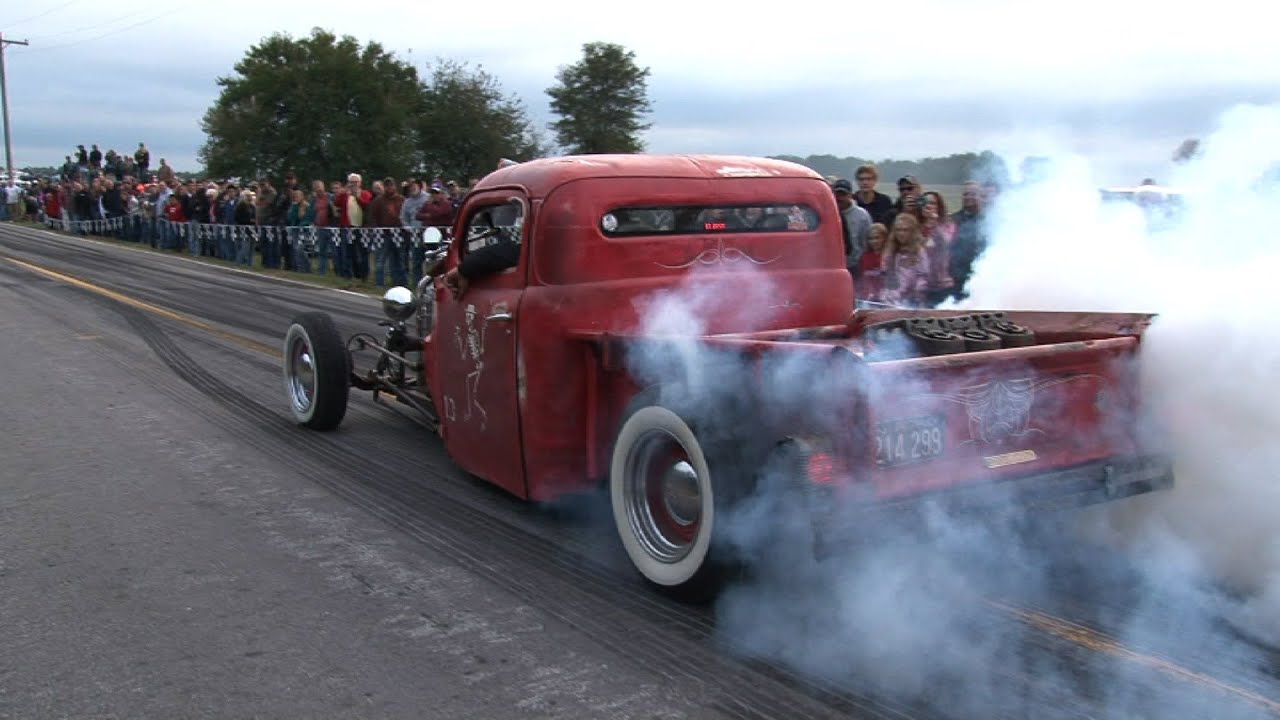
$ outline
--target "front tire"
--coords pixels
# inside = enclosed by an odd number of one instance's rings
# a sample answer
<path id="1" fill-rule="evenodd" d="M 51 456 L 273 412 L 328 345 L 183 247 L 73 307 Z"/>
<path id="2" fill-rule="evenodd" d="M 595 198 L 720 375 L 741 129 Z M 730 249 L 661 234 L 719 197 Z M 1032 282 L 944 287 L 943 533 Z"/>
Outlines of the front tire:
<path id="1" fill-rule="evenodd" d="M 614 445 L 610 476 L 610 493 L 615 524 L 624 548 L 634 566 L 647 581 L 690 598 L 704 596 L 717 580 L 712 541 L 715 529 L 717 501 L 706 453 L 690 425 L 674 411 L 660 405 L 644 405 L 631 412 L 620 427 Z"/>
<path id="2" fill-rule="evenodd" d="M 350 382 L 350 360 L 340 334 L 329 315 L 319 312 L 307 312 L 297 316 L 288 329 L 284 342 L 283 364 L 285 389 L 293 416 L 299 424 L 317 430 L 331 430 L 341 423 L 347 407 Z"/>

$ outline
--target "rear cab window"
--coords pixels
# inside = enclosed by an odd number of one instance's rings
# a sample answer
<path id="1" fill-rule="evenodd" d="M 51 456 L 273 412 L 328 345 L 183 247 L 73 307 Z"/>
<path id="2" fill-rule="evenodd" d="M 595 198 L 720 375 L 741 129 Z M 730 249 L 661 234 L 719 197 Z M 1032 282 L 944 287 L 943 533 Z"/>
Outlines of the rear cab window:
<path id="1" fill-rule="evenodd" d="M 819 213 L 808 205 L 789 203 L 769 204 L 649 206 L 621 207 L 612 209 L 602 215 L 599 221 L 600 231 L 609 238 L 731 233 L 809 233 L 819 228 Z"/>

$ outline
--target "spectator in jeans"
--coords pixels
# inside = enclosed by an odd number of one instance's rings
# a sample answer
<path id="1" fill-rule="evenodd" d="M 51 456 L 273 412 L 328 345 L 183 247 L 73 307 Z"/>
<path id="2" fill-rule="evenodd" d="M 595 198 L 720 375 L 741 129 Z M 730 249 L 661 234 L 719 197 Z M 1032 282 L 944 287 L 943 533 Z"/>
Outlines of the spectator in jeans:
<path id="1" fill-rule="evenodd" d="M 247 190 L 240 197 L 234 208 L 234 221 L 237 240 L 235 262 L 240 265 L 253 266 L 254 245 L 257 237 L 257 209 L 255 192 Z"/>
<path id="2" fill-rule="evenodd" d="M 233 184 L 228 184 L 225 189 L 223 199 L 219 206 L 219 225 L 218 229 L 219 257 L 224 260 L 234 262 L 237 254 L 236 234 L 232 231 L 236 224 L 239 202 L 239 188 Z"/>
<path id="3" fill-rule="evenodd" d="M 421 273 L 426 249 L 422 241 L 422 235 L 417 231 L 424 226 L 421 221 L 417 218 L 417 214 L 427 200 L 427 194 L 423 189 L 423 182 L 418 179 L 412 179 L 408 184 L 407 194 L 402 204 L 400 222 L 401 226 L 409 229 L 408 236 L 413 239 L 410 255 L 411 259 L 407 274 L 411 283 L 411 287 L 415 287 L 421 278 Z"/>
<path id="4" fill-rule="evenodd" d="M 329 270 L 329 261 L 335 244 L 333 227 L 335 218 L 332 196 L 325 189 L 324 182 L 316 179 L 312 184 L 312 191 L 310 205 L 310 213 L 315 234 L 315 245 L 318 264 L 317 272 L 322 275 L 327 275 Z"/>
<path id="5" fill-rule="evenodd" d="M 202 224 L 208 220 L 208 207 L 209 199 L 206 188 L 197 185 L 191 185 L 187 197 L 187 205 L 189 222 L 188 227 L 188 252 L 193 258 L 208 254 L 205 240 L 200 232 Z"/>
<path id="6" fill-rule="evenodd" d="M 294 201 L 293 191 L 298 188 L 298 181 L 295 173 L 291 171 L 286 174 L 284 184 L 280 189 L 273 204 L 272 215 L 274 225 L 283 227 L 287 225 L 287 214 Z M 280 245 L 279 264 L 286 270 L 291 270 L 293 265 L 292 236 L 285 232 L 283 237 L 279 241 Z"/>
<path id="7" fill-rule="evenodd" d="M 394 285 L 406 285 L 402 236 L 398 231 L 401 227 L 401 212 L 404 199 L 399 193 L 394 178 L 386 177 L 381 184 L 381 190 L 370 204 L 369 226 L 380 228 L 390 228 L 395 230 L 380 233 L 376 256 L 375 283 L 383 288 L 388 272 Z"/>
<path id="8" fill-rule="evenodd" d="M 267 269 L 277 269 L 280 264 L 280 240 L 276 232 L 276 227 L 280 224 L 275 216 L 277 192 L 266 177 L 260 179 L 255 205 L 255 217 L 261 248 L 262 268 Z"/>
<path id="9" fill-rule="evenodd" d="M 129 229 L 128 240 L 139 243 L 142 239 L 142 202 L 136 189 L 126 187 L 125 192 L 127 195 L 126 207 L 127 219 Z"/>
<path id="10" fill-rule="evenodd" d="M 311 204 L 306 200 L 304 192 L 296 187 L 296 182 L 295 187 L 290 191 L 291 203 L 286 212 L 286 220 L 289 251 L 293 256 L 289 263 L 289 269 L 299 272 L 310 273 L 310 263 L 306 253 L 307 243 L 303 240 L 302 229 L 313 224 L 314 218 Z"/>
<path id="11" fill-rule="evenodd" d="M 11 220 L 15 221 L 21 219 L 23 210 L 22 193 L 13 179 L 10 179 L 7 185 L 4 189 L 4 215 L 0 220 Z"/>
<path id="12" fill-rule="evenodd" d="M 372 201 L 372 194 L 363 188 L 362 178 L 359 174 L 353 173 L 348 176 L 347 186 L 343 187 L 335 194 L 334 203 L 337 215 L 337 225 L 341 230 L 341 238 L 339 242 L 337 255 L 338 273 L 342 278 L 368 280 L 368 251 L 357 238 L 353 236 L 352 229 L 363 227 L 365 210 Z"/>

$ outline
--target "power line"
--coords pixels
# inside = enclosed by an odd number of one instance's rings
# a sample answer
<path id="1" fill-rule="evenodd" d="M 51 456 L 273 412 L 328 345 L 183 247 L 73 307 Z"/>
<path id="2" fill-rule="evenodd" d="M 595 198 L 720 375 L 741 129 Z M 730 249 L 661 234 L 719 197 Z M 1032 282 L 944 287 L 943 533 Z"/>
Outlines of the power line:
<path id="1" fill-rule="evenodd" d="M 6 31 L 17 25 L 20 25 L 46 16 L 52 13 L 67 7 L 79 1 L 80 0 L 69 0 L 69 1 L 38 14 L 24 19 L 11 24 L 5 28 Z"/>
<path id="2" fill-rule="evenodd" d="M 86 43 L 93 42 L 132 29 L 151 23 L 185 10 L 186 8 L 181 7 L 165 13 L 92 37 L 56 45 L 42 47 L 36 50 L 19 51 L 24 55 L 31 53 L 82 45 Z"/>
<path id="3" fill-rule="evenodd" d="M 32 39 L 41 40 L 75 34 L 93 30 L 101 30 L 112 25 L 144 14 L 150 12 L 153 8 L 146 8 L 121 16 L 115 18 L 105 23 L 97 22 L 76 28 L 65 30 L 60 30 L 42 35 L 31 36 L 27 39 Z"/>

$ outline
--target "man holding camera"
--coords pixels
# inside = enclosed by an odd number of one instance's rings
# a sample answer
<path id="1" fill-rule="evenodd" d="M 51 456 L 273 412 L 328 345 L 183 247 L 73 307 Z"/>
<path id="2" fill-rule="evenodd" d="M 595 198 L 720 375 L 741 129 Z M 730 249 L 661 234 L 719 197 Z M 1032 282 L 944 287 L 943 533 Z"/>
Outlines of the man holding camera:
<path id="1" fill-rule="evenodd" d="M 897 216 L 905 211 L 910 212 L 915 208 L 922 191 L 921 185 L 913 175 L 906 175 L 899 179 L 897 183 L 899 194 L 899 198 L 894 204 L 892 209 L 886 218 L 884 224 L 891 228 Z"/>
<path id="2" fill-rule="evenodd" d="M 337 214 L 337 225 L 340 229 L 340 237 L 335 260 L 339 276 L 347 279 L 356 278 L 367 280 L 369 271 L 368 262 L 368 250 L 352 230 L 364 227 L 364 212 L 372 201 L 372 194 L 363 188 L 361 175 L 352 172 L 348 177 L 347 184 L 335 194 L 334 203 Z"/>

